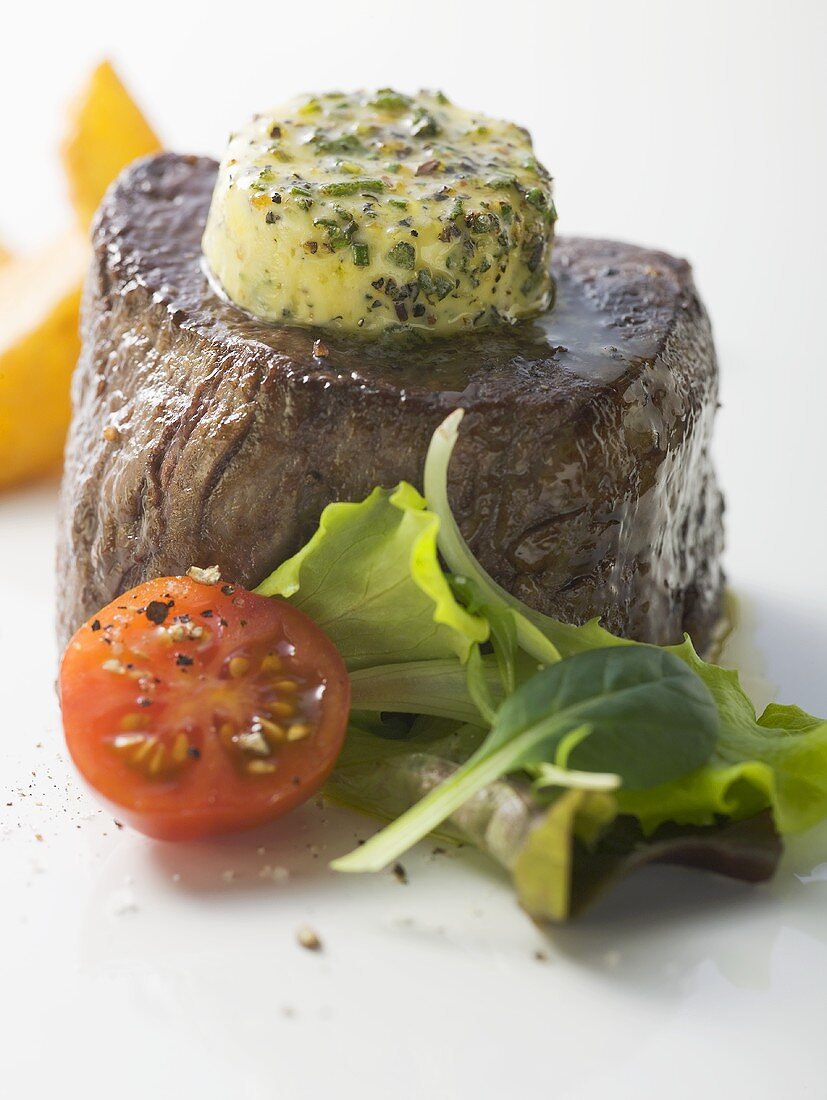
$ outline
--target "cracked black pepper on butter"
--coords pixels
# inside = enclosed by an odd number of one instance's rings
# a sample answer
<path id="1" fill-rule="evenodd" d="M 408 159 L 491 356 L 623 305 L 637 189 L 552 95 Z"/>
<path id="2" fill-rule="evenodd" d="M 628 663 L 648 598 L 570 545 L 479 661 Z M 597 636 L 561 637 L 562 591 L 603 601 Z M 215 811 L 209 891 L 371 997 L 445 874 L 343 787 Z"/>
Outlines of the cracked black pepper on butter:
<path id="1" fill-rule="evenodd" d="M 461 110 L 439 93 L 422 92 L 412 97 L 385 88 L 377 92 L 331 93 L 301 98 L 275 111 L 257 115 L 232 138 L 219 172 L 203 240 L 204 255 L 211 275 L 229 299 L 258 317 L 280 324 L 319 327 L 374 336 L 391 331 L 417 329 L 440 335 L 530 318 L 547 308 L 554 292 L 549 272 L 555 216 L 551 178 L 534 157 L 530 134 L 519 126 Z"/>

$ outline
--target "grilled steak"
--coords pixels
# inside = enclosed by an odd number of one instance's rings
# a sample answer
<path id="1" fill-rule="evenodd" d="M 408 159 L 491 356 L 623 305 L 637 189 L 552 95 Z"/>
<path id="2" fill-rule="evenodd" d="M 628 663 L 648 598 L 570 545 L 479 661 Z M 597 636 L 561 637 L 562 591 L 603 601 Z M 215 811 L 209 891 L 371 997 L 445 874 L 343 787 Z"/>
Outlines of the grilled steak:
<path id="1" fill-rule="evenodd" d="M 583 239 L 559 239 L 555 249 L 556 307 L 538 321 L 510 329 L 411 344 L 369 343 L 261 323 L 215 295 L 201 270 L 200 241 L 217 168 L 212 160 L 166 154 L 138 162 L 123 174 L 103 203 L 94 231 L 94 256 L 82 310 L 83 350 L 74 381 L 74 420 L 67 448 L 59 548 L 59 615 L 63 639 L 100 606 L 145 578 L 217 563 L 225 576 L 252 587 L 308 538 L 329 501 L 362 499 L 376 484 L 389 486 L 404 478 L 419 486 L 429 434 L 453 407 L 467 409 L 451 471 L 451 500 L 461 527 L 481 562 L 499 582 L 534 607 L 571 622 L 600 615 L 610 629 L 644 641 L 674 642 L 688 629 L 701 648 L 707 644 L 721 607 L 722 504 L 710 463 L 709 446 L 716 401 L 717 369 L 708 321 L 685 261 L 630 245 Z"/>

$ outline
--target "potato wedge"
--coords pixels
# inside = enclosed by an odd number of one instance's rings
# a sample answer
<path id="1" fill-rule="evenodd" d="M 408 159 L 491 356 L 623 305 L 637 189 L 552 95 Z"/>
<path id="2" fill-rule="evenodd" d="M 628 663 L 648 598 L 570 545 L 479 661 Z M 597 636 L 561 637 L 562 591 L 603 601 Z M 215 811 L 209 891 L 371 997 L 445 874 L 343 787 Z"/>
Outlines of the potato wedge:
<path id="1" fill-rule="evenodd" d="M 86 233 L 104 192 L 123 167 L 136 158 L 160 149 L 160 142 L 108 61 L 101 63 L 72 107 L 62 154 L 72 201 L 81 229 L 73 229 L 47 248 L 25 257 L 10 256 L 0 245 L 0 488 L 59 469 L 70 415 L 69 381 L 79 352 L 78 318 L 81 288 L 89 255 Z"/>
<path id="2" fill-rule="evenodd" d="M 83 234 L 74 229 L 46 248 L 29 256 L 14 257 L 0 267 L 0 488 L 59 468 L 70 412 L 69 382 L 79 351 L 78 316 L 81 283 L 88 261 L 88 248 Z"/>
<path id="3" fill-rule="evenodd" d="M 108 61 L 100 64 L 71 109 L 67 135 L 61 149 L 72 201 L 81 228 L 71 230 L 46 249 L 25 257 L 10 256 L 0 245 L 0 488 L 59 469 L 70 415 L 69 381 L 79 352 L 78 317 L 82 283 L 89 256 L 86 233 L 104 192 L 123 167 L 136 158 L 160 149 L 159 141 Z"/>
<path id="4" fill-rule="evenodd" d="M 158 138 L 127 91 L 110 62 L 104 61 L 94 71 L 85 87 L 70 109 L 68 129 L 62 147 L 62 158 L 69 185 L 70 197 L 81 225 L 87 229 L 108 186 L 124 167 L 140 156 L 159 151 L 161 146 Z"/>

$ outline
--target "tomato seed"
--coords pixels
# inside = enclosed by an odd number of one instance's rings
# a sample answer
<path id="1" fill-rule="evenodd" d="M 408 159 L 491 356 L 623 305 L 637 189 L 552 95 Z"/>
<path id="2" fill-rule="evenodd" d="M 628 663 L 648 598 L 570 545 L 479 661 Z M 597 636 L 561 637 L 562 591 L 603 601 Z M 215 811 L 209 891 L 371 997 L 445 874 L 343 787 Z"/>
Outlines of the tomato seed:
<path id="1" fill-rule="evenodd" d="M 228 671 L 230 676 L 235 679 L 245 676 L 250 671 L 250 663 L 249 659 L 243 656 L 235 656 L 230 659 L 228 663 Z"/>
<path id="2" fill-rule="evenodd" d="M 275 681 L 272 686 L 275 690 L 287 693 L 297 692 L 299 684 L 294 680 L 290 679 L 281 679 L 283 680 Z"/>
<path id="3" fill-rule="evenodd" d="M 143 743 L 138 747 L 132 758 L 132 762 L 136 764 L 142 763 L 144 759 L 153 749 L 157 742 L 157 738 L 153 736 L 149 736 L 143 739 Z"/>
<path id="4" fill-rule="evenodd" d="M 287 732 L 287 738 L 288 742 L 293 742 L 301 740 L 309 735 L 311 731 L 310 725 L 302 723 L 294 723 L 289 728 Z"/>
<path id="5" fill-rule="evenodd" d="M 280 700 L 275 700 L 267 704 L 269 711 L 276 716 L 289 718 L 295 716 L 296 708 L 294 703 Z"/>
<path id="6" fill-rule="evenodd" d="M 218 729 L 218 734 L 221 741 L 225 748 L 232 749 L 234 745 L 234 735 L 235 731 L 233 725 L 227 722 L 223 722 Z"/>
<path id="7" fill-rule="evenodd" d="M 254 720 L 254 729 L 258 725 L 268 739 L 277 743 L 282 742 L 286 739 L 286 732 L 283 727 L 261 716 L 257 716 Z"/>
<path id="8" fill-rule="evenodd" d="M 177 764 L 182 764 L 187 757 L 189 745 L 187 736 L 183 733 L 179 733 L 176 738 L 172 750 L 172 759 Z"/>
<path id="9" fill-rule="evenodd" d="M 270 774 L 276 771 L 276 764 L 270 760 L 258 759 L 253 759 L 246 763 L 246 770 L 251 773 L 256 774 Z"/>

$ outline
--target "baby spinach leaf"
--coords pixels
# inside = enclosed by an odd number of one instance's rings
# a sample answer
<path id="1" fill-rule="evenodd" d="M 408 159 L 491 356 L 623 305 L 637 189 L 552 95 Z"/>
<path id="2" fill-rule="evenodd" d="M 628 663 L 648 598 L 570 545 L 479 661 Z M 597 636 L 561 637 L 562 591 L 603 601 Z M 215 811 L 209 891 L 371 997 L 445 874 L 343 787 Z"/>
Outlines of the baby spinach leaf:
<path id="1" fill-rule="evenodd" d="M 506 744 L 514 745 L 531 730 L 531 746 L 524 749 L 518 764 L 554 761 L 552 746 L 558 744 L 563 734 L 587 723 L 591 728 L 590 736 L 580 739 L 568 754 L 567 763 L 580 770 L 610 772 L 620 775 L 625 787 L 637 789 L 651 787 L 692 771 L 708 759 L 715 744 L 719 720 L 711 694 L 699 678 L 675 656 L 654 646 L 640 646 L 592 650 L 540 671 L 503 703 L 485 747 L 492 751 Z"/>

